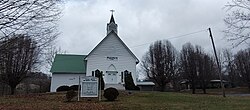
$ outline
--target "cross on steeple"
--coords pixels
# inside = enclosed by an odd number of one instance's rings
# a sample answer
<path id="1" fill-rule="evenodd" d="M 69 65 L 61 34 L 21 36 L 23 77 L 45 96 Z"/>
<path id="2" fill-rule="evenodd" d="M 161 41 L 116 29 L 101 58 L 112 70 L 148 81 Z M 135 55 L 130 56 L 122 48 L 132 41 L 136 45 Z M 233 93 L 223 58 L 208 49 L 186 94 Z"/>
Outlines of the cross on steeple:
<path id="1" fill-rule="evenodd" d="M 110 10 L 113 16 L 113 13 L 116 11 L 112 9 L 113 10 Z"/>
<path id="2" fill-rule="evenodd" d="M 117 28 L 118 26 L 115 22 L 113 14 L 115 10 L 110 10 L 111 12 L 111 16 L 110 21 L 107 25 L 107 34 L 108 34 L 112 31 L 114 31 L 117 35 Z"/>
<path id="3" fill-rule="evenodd" d="M 110 10 L 111 12 L 111 16 L 110 23 L 112 22 L 116 23 L 115 22 L 113 15 L 113 14 L 115 10 Z"/>

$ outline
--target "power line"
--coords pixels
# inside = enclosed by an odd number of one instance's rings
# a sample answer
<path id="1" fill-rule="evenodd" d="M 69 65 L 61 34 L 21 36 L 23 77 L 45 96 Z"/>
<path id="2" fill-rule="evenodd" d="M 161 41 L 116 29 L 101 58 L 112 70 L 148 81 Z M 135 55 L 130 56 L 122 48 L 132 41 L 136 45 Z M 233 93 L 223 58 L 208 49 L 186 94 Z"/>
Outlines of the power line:
<path id="1" fill-rule="evenodd" d="M 202 32 L 207 31 L 207 29 L 203 29 L 205 30 L 201 30 L 189 33 L 177 36 L 173 37 L 167 38 L 167 40 L 178 38 L 185 37 L 189 35 L 190 35 Z M 152 43 L 153 42 L 149 42 L 147 43 L 142 44 L 133 46 L 129 47 L 132 48 L 138 47 Z"/>
<path id="2" fill-rule="evenodd" d="M 207 29 L 203 29 L 205 30 L 201 30 L 189 33 L 180 35 L 179 36 L 175 36 L 173 37 L 167 38 L 167 40 L 172 39 L 184 37 L 194 34 L 195 34 L 206 31 L 207 33 Z M 130 48 L 138 47 L 152 43 L 153 42 L 150 42 L 142 44 L 138 45 L 132 46 Z M 74 55 L 73 53 L 72 55 Z"/>

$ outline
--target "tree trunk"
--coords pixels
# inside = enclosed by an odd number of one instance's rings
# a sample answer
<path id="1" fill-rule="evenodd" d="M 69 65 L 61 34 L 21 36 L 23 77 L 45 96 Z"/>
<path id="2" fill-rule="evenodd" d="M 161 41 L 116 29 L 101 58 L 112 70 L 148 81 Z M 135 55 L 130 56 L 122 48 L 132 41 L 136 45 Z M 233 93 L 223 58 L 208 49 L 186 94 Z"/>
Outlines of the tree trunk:
<path id="1" fill-rule="evenodd" d="M 203 82 L 203 88 L 202 86 L 203 92 L 205 95 L 206 93 L 206 87 L 207 87 L 205 82 Z"/>
<path id="2" fill-rule="evenodd" d="M 248 87 L 250 92 L 250 82 L 248 82 Z"/>
<path id="3" fill-rule="evenodd" d="M 11 95 L 14 95 L 16 87 L 17 86 L 14 86 L 12 87 L 11 85 Z"/>
<path id="4" fill-rule="evenodd" d="M 196 87 L 194 83 L 192 83 L 192 94 L 195 94 L 195 91 Z"/>
<path id="5" fill-rule="evenodd" d="M 165 90 L 165 86 L 160 86 L 161 90 L 159 91 L 164 92 Z"/>
<path id="6" fill-rule="evenodd" d="M 179 91 L 180 90 L 179 87 L 178 83 L 174 81 L 173 80 L 173 85 L 174 91 Z"/>
<path id="7" fill-rule="evenodd" d="M 195 88 L 192 88 L 192 94 L 195 94 Z"/>
<path id="8" fill-rule="evenodd" d="M 203 93 L 206 94 L 206 87 L 204 85 L 203 89 Z"/>
<path id="9" fill-rule="evenodd" d="M 5 91 L 5 84 L 2 84 L 2 95 L 4 95 Z"/>

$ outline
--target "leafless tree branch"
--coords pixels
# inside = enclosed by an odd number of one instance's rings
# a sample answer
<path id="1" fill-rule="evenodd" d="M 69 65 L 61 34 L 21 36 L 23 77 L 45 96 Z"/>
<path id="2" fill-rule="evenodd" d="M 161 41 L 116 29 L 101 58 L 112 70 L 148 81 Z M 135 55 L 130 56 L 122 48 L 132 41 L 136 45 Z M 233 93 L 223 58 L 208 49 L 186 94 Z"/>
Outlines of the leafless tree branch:
<path id="1" fill-rule="evenodd" d="M 250 18 L 250 1 L 248 0 L 232 0 L 232 1 L 227 3 L 225 6 L 226 10 L 227 8 L 227 13 L 228 13 L 225 18 L 224 21 L 227 27 L 226 28 L 224 31 L 224 32 L 226 36 L 229 41 L 233 41 L 235 44 L 233 45 L 237 46 L 243 43 L 249 43 L 250 35 L 250 22 L 249 24 Z"/>

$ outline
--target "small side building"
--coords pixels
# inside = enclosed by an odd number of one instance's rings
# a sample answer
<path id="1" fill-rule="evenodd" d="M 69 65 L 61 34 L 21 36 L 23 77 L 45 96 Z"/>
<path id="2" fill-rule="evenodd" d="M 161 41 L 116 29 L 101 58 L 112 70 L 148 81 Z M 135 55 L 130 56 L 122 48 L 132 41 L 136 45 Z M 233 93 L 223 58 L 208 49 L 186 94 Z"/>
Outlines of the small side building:
<path id="1" fill-rule="evenodd" d="M 78 85 L 79 83 L 79 76 L 82 77 L 86 76 L 86 60 L 83 59 L 87 56 L 85 55 L 79 55 L 61 54 L 57 54 L 55 57 L 54 61 L 52 65 L 51 72 L 52 72 L 51 87 L 50 91 L 52 92 L 56 92 L 58 90 L 55 90 L 61 86 L 71 86 Z"/>
<path id="2" fill-rule="evenodd" d="M 154 91 L 155 88 L 155 84 L 152 82 L 148 81 L 144 82 L 143 81 L 141 82 L 137 82 L 137 85 L 140 89 L 140 91 Z"/>

